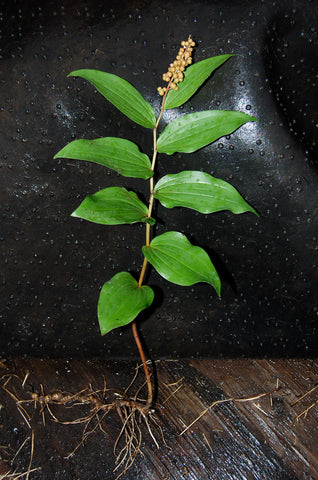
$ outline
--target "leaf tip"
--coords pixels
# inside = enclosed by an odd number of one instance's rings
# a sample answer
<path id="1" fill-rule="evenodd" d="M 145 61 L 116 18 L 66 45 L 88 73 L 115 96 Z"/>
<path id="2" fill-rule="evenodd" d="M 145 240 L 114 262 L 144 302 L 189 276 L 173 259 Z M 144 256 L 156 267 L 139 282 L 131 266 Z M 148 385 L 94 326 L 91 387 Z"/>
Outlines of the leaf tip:
<path id="1" fill-rule="evenodd" d="M 221 298 L 221 282 L 219 278 L 218 281 L 218 282 L 213 284 L 213 286 L 217 294 L 218 298 Z"/>
<path id="2" fill-rule="evenodd" d="M 74 71 L 70 72 L 67 76 L 67 78 L 70 77 L 76 76 L 77 75 L 77 71 Z"/>
<path id="3" fill-rule="evenodd" d="M 53 159 L 62 158 L 63 156 L 63 152 L 64 148 L 63 148 L 57 152 L 54 156 Z"/>
<path id="4" fill-rule="evenodd" d="M 260 215 L 257 211 L 257 209 L 256 211 L 253 207 L 251 211 L 253 213 L 258 217 L 260 217 Z"/>
<path id="5" fill-rule="evenodd" d="M 250 212 L 254 214 L 258 217 L 260 217 L 260 215 L 256 209 L 253 208 L 255 207 L 251 206 L 253 205 L 247 204 L 249 208 L 245 211 L 248 212 Z"/>
<path id="6" fill-rule="evenodd" d="M 111 330 L 109 330 L 104 328 L 100 325 L 99 324 L 100 328 L 100 332 L 102 336 L 103 336 Z"/>

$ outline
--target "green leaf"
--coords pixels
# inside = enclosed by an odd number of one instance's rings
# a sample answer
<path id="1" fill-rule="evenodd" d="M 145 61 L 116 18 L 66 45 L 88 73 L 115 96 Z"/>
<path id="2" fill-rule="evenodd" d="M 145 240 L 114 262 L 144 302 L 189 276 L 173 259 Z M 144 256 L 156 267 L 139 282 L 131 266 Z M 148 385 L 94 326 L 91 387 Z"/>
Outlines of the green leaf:
<path id="1" fill-rule="evenodd" d="M 60 158 L 65 158 L 88 161 L 103 165 L 118 172 L 123 176 L 146 179 L 150 178 L 153 174 L 149 157 L 141 152 L 134 143 L 126 139 L 110 137 L 91 140 L 81 139 L 73 141 L 68 144 L 55 155 L 53 159 Z"/>
<path id="2" fill-rule="evenodd" d="M 162 277 L 171 282 L 179 285 L 188 286 L 200 282 L 205 282 L 211 284 L 215 289 L 218 295 L 220 295 L 220 279 L 207 253 L 201 247 L 193 246 L 186 237 L 186 236 L 178 232 L 167 232 L 154 238 L 149 245 L 142 248 L 144 255 Z"/>
<path id="3" fill-rule="evenodd" d="M 168 208 L 179 206 L 193 209 L 203 214 L 207 214 L 223 210 L 229 210 L 236 214 L 242 213 L 247 211 L 256 212 L 242 197 L 234 187 L 228 183 L 220 179 L 215 178 L 206 173 L 198 171 L 184 171 L 177 174 L 166 175 L 157 182 L 154 189 L 154 197 L 160 201 L 162 205 Z"/>
<path id="4" fill-rule="evenodd" d="M 126 325 L 133 321 L 141 311 L 147 308 L 152 304 L 154 296 L 153 290 L 148 286 L 143 286 L 139 287 L 137 281 L 127 272 L 121 272 L 113 276 L 111 280 L 105 283 L 101 291 L 98 304 L 98 318 L 102 336 L 115 328 Z"/>
<path id="5" fill-rule="evenodd" d="M 229 54 L 225 55 L 222 55 L 211 57 L 196 63 L 186 68 L 184 75 L 184 80 L 178 84 L 179 89 L 177 91 L 173 90 L 169 90 L 165 104 L 165 109 L 169 109 L 178 107 L 186 102 L 190 98 L 215 70 L 229 59 L 229 58 L 234 55 Z"/>
<path id="6" fill-rule="evenodd" d="M 105 225 L 128 224 L 139 222 L 150 222 L 148 215 L 148 208 L 142 203 L 134 192 L 129 191 L 122 187 L 110 187 L 99 191 L 92 195 L 87 196 L 77 209 L 72 214 L 73 217 L 78 217 L 96 223 Z"/>
<path id="7" fill-rule="evenodd" d="M 138 90 L 125 80 L 118 76 L 97 70 L 87 69 L 76 70 L 72 72 L 67 76 L 77 76 L 85 79 L 92 83 L 99 92 L 126 116 L 138 124 L 148 128 L 154 128 L 156 121 L 155 111 L 154 110 L 150 103 L 145 100 Z"/>
<path id="8" fill-rule="evenodd" d="M 158 152 L 165 153 L 170 155 L 176 152 L 191 153 L 213 142 L 221 137 L 231 133 L 244 124 L 251 121 L 256 121 L 256 119 L 244 113 L 234 111 L 210 110 L 208 111 L 203 111 L 182 116 L 169 123 L 161 134 L 158 139 L 157 146 Z"/>

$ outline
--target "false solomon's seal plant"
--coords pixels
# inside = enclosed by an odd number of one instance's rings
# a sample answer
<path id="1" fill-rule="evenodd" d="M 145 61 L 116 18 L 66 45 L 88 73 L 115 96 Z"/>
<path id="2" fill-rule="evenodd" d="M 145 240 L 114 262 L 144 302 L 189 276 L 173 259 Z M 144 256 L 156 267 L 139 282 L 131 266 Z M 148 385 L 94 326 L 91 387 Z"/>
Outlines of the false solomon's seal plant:
<path id="1" fill-rule="evenodd" d="M 150 372 L 140 340 L 136 323 L 137 315 L 153 303 L 154 293 L 150 286 L 144 285 L 145 272 L 149 262 L 160 275 L 170 282 L 180 285 L 189 286 L 199 282 L 205 282 L 211 285 L 219 297 L 221 284 L 219 276 L 207 253 L 201 247 L 192 245 L 185 235 L 177 231 L 168 231 L 152 238 L 151 230 L 156 221 L 152 216 L 154 201 L 159 201 L 165 208 L 181 207 L 192 209 L 204 214 L 227 210 L 235 214 L 255 211 L 229 183 L 201 171 L 182 171 L 154 180 L 158 154 L 192 153 L 233 132 L 247 122 L 252 122 L 257 119 L 238 111 L 209 110 L 188 114 L 181 114 L 158 133 L 159 125 L 165 110 L 177 108 L 188 101 L 215 70 L 229 59 L 232 55 L 219 55 L 192 64 L 192 53 L 195 42 L 190 38 L 182 42 L 176 58 L 163 75 L 166 87 L 158 87 L 158 93 L 162 97 L 161 108 L 157 115 L 151 104 L 142 97 L 138 90 L 125 80 L 113 74 L 95 70 L 85 69 L 74 71 L 68 75 L 86 79 L 112 104 L 131 120 L 141 126 L 152 131 L 153 149 L 151 157 L 141 151 L 138 146 L 128 139 L 109 137 L 94 139 L 81 139 L 70 142 L 53 157 L 88 161 L 103 165 L 126 177 L 140 178 L 149 182 L 149 205 L 144 204 L 134 192 L 120 186 L 111 186 L 86 197 L 71 216 L 106 225 L 130 224 L 141 222 L 145 224 L 145 243 L 142 247 L 143 260 L 138 281 L 129 272 L 119 272 L 106 281 L 101 290 L 98 305 L 98 317 L 101 334 L 105 335 L 113 329 L 132 323 L 132 328 L 146 377 L 148 392 L 148 400 L 135 402 L 135 406 L 143 415 L 149 411 L 153 403 L 153 389 Z"/>

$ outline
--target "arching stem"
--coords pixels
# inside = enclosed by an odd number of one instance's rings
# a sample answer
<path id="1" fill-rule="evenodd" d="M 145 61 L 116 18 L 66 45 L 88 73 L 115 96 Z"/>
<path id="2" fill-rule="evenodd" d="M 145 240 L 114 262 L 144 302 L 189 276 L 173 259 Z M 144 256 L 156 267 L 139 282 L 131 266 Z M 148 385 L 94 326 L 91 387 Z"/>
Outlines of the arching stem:
<path id="1" fill-rule="evenodd" d="M 137 346 L 142 363 L 146 379 L 148 392 L 148 397 L 145 406 L 145 412 L 151 407 L 153 400 L 153 391 L 151 378 L 144 351 L 139 335 L 136 320 L 132 321 L 132 329 L 135 342 Z M 165 101 L 171 82 L 168 83 L 167 89 L 163 97 L 162 102 L 161 109 L 154 128 L 153 131 L 153 154 L 151 168 L 154 173 L 157 156 L 157 129 L 163 114 Z M 153 175 L 150 179 L 150 192 L 147 217 L 151 217 L 154 199 L 153 195 L 154 185 Z M 143 282 L 146 271 L 148 260 L 144 257 L 139 279 L 138 286 L 141 287 Z M 150 246 L 150 224 L 146 223 L 146 246 Z"/>

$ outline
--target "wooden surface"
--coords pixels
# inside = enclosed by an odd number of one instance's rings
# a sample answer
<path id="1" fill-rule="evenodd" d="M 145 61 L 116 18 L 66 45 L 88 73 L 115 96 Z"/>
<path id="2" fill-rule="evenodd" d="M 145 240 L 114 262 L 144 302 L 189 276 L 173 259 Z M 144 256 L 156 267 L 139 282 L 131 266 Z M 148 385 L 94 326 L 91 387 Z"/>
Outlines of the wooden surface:
<path id="1" fill-rule="evenodd" d="M 134 464 L 122 479 L 182 480 L 214 480 L 283 480 L 318 479 L 318 404 L 297 420 L 297 416 L 318 399 L 318 388 L 294 405 L 293 404 L 318 383 L 318 360 L 248 360 L 204 360 L 160 361 L 155 364 L 158 387 L 155 418 L 164 436 L 163 442 L 159 428 L 152 422 L 153 432 L 160 446 L 156 447 L 143 422 L 139 423 L 143 433 L 141 451 Z M 79 425 L 64 425 L 54 422 L 47 411 L 43 412 L 46 419 L 45 426 L 39 408 L 30 402 L 23 404 L 31 417 L 29 421 L 34 431 L 34 453 L 31 468 L 42 468 L 29 474 L 29 479 L 72 480 L 115 479 L 113 446 L 120 429 L 116 415 L 111 415 L 103 420 L 104 434 L 98 429 L 88 437 L 84 445 L 68 460 L 64 458 L 75 448 L 81 439 L 83 426 Z M 17 377 L 12 378 L 6 388 L 20 399 L 30 399 L 33 392 L 41 393 L 41 384 L 45 394 L 58 390 L 75 393 L 91 385 L 96 389 L 103 389 L 105 378 L 108 388 L 125 389 L 131 380 L 135 367 L 133 362 L 121 362 L 46 360 L 28 358 L 1 361 L 2 386 L 13 372 L 22 380 L 29 371 L 23 390 Z M 15 400 L 4 390 L 0 388 L 0 445 L 0 480 L 21 445 L 26 441 L 11 466 L 11 473 L 23 473 L 28 469 L 30 457 L 31 431 L 17 409 Z M 59 419 L 72 420 L 83 415 L 83 406 L 68 408 L 61 405 L 52 405 L 52 412 Z M 179 434 L 214 401 L 236 398 L 212 407 L 182 435 Z M 243 401 L 237 399 L 254 397 L 274 390 L 279 389 L 270 395 Z"/>

